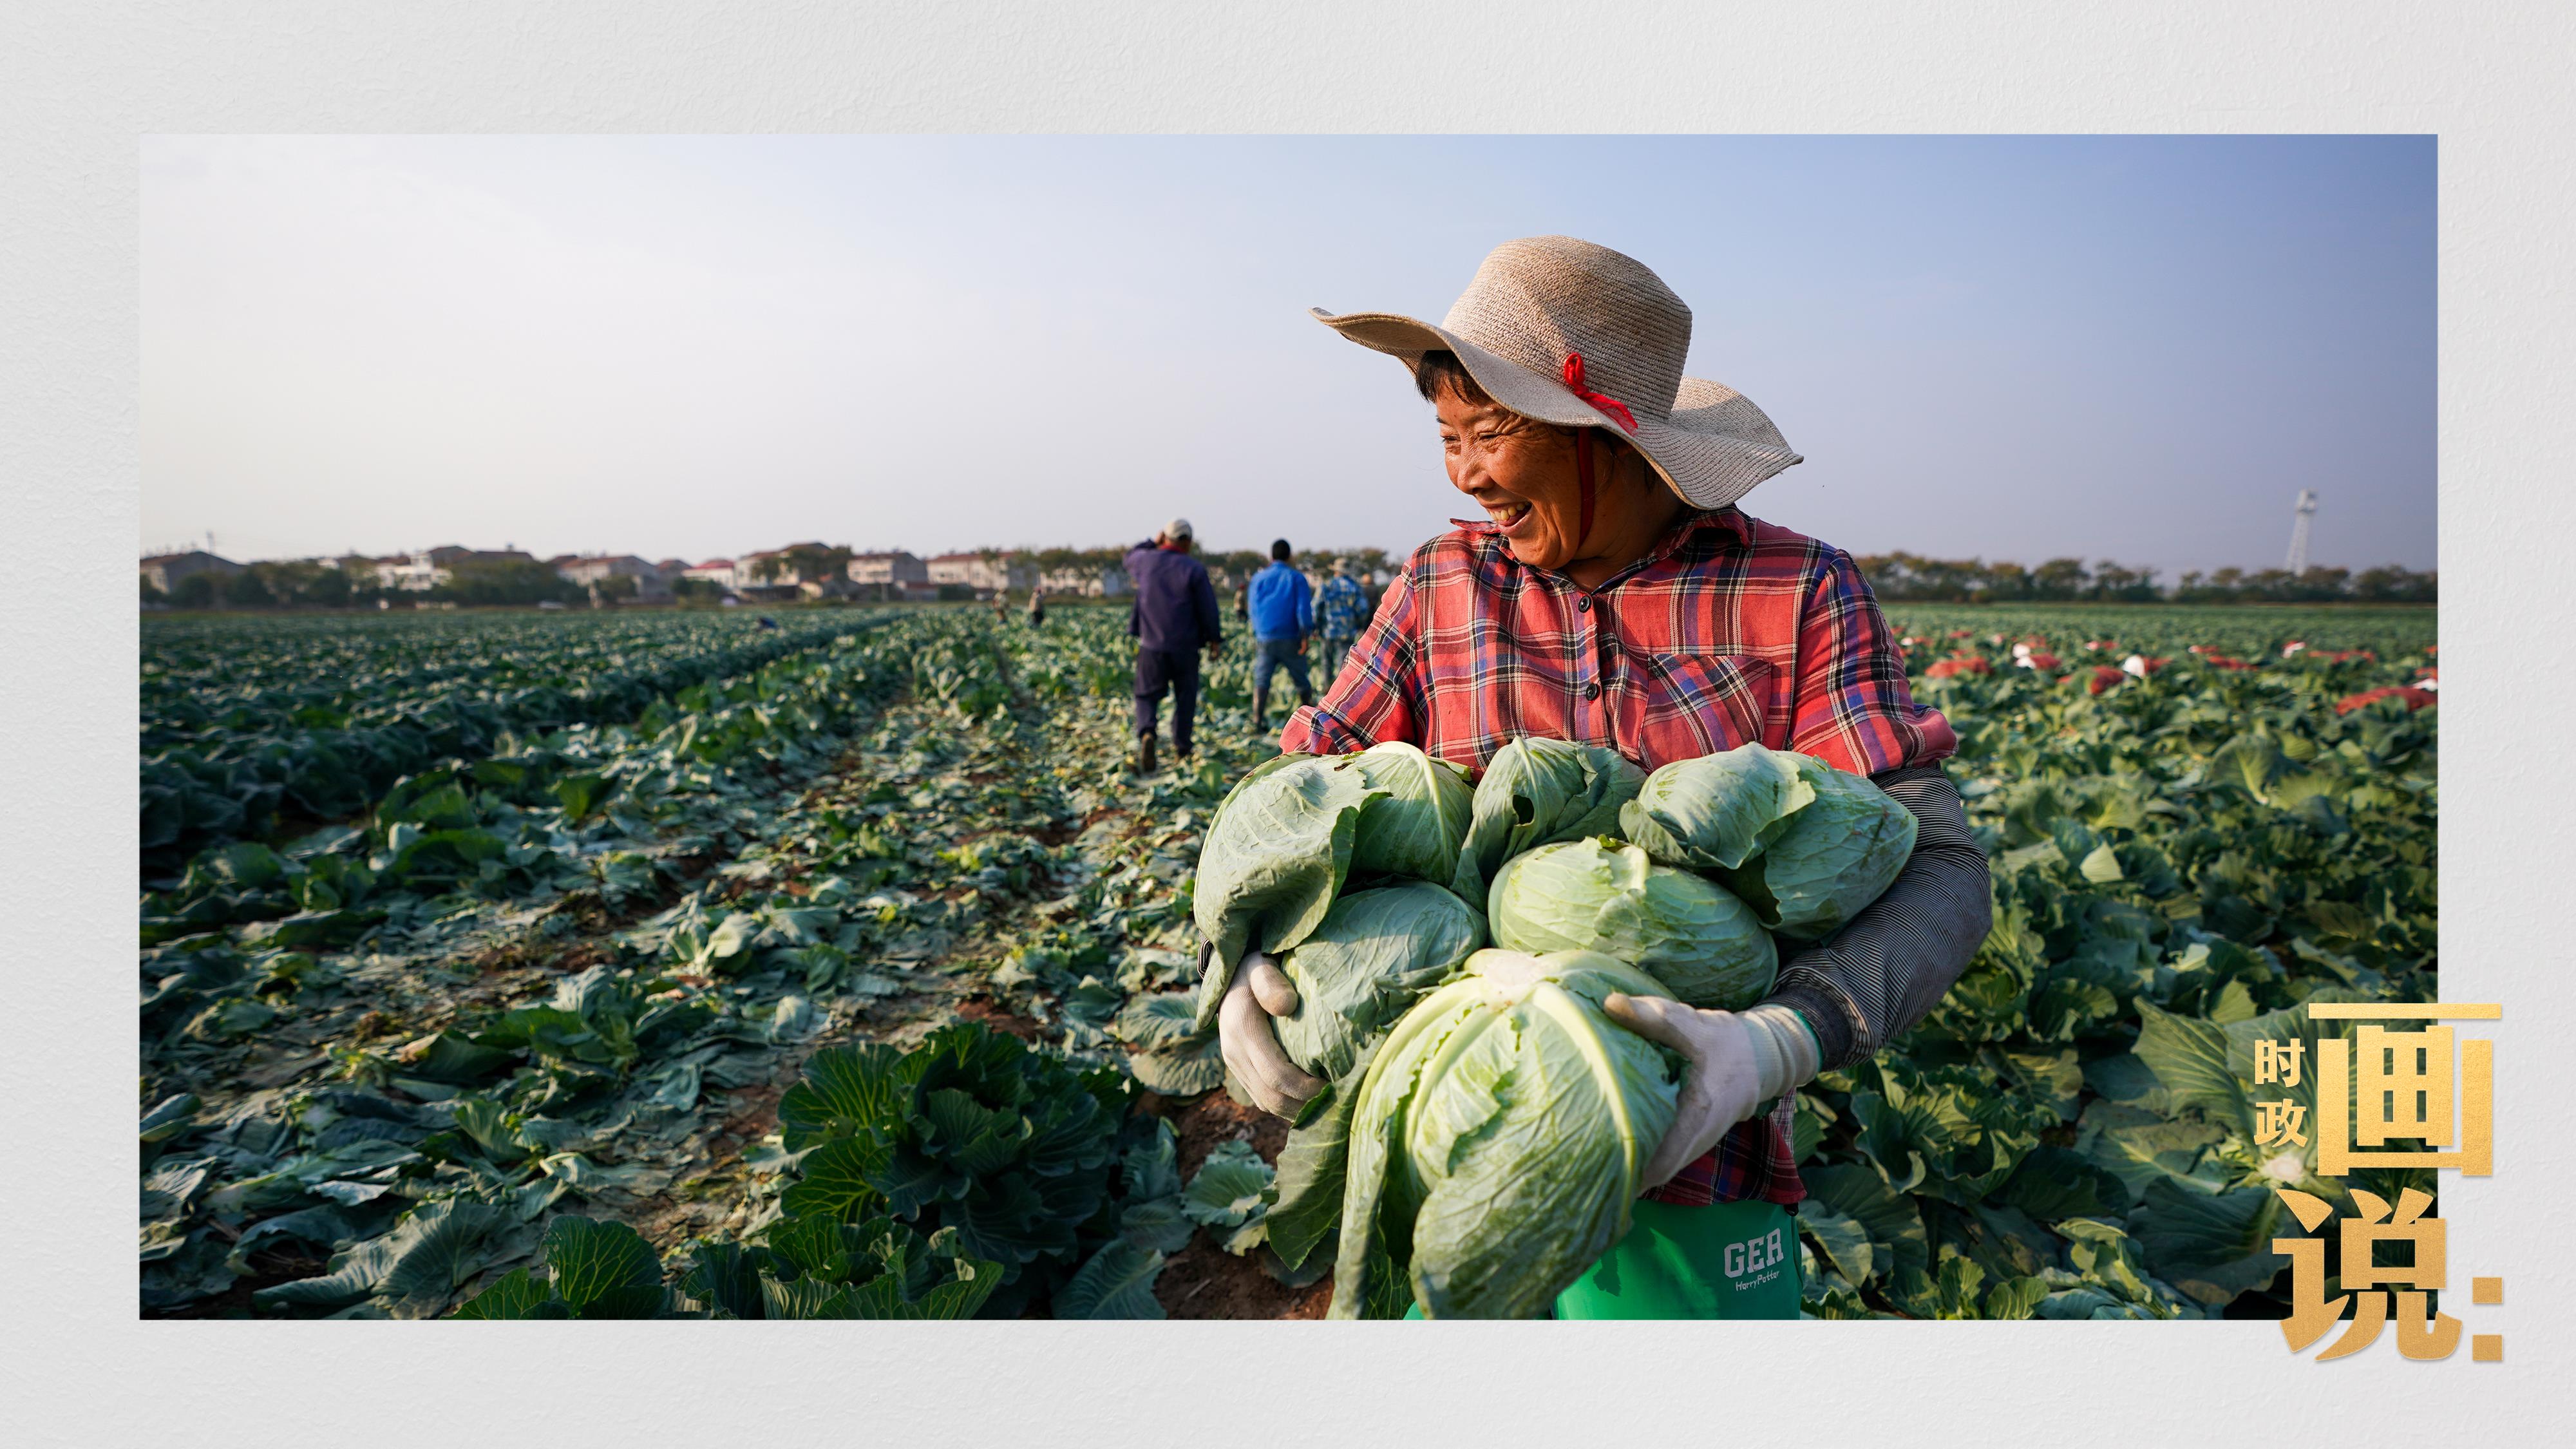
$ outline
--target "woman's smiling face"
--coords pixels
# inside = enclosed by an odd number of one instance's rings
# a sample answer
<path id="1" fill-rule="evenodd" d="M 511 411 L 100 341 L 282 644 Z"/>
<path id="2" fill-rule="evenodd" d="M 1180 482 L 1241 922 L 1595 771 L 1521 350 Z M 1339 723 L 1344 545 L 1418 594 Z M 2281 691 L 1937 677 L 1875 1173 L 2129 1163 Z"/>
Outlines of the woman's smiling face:
<path id="1" fill-rule="evenodd" d="M 1482 505 L 1519 561 L 1535 568 L 1562 569 L 1577 556 L 1581 509 L 1572 432 L 1521 416 L 1491 402 L 1470 402 L 1453 387 L 1442 387 L 1434 401 L 1447 472 L 1452 484 Z"/>

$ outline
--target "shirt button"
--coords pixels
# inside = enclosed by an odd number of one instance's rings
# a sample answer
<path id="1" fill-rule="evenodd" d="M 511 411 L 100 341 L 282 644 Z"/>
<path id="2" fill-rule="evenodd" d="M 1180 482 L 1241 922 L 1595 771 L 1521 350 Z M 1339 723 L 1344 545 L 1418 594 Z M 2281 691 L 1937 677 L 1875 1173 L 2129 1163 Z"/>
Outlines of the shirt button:
<path id="1" fill-rule="evenodd" d="M 1588 612 L 1591 606 L 1591 598 L 1587 595 L 1578 597 L 1576 604 L 1577 612 Z"/>
<path id="2" fill-rule="evenodd" d="M 1589 682 L 1583 687 L 1582 694 L 1586 700 L 1597 700 L 1601 693 L 1601 688 L 1598 682 Z"/>

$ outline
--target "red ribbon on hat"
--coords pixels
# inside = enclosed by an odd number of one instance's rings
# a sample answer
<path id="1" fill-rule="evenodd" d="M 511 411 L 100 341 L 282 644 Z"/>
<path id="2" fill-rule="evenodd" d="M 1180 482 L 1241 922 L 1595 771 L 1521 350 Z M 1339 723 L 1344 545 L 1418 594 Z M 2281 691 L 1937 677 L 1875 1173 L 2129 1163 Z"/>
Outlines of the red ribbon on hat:
<path id="1" fill-rule="evenodd" d="M 1633 435 L 1636 431 L 1636 424 L 1630 411 L 1625 405 L 1606 395 L 1586 390 L 1584 384 L 1586 379 L 1583 359 L 1579 353 L 1570 351 L 1563 367 L 1563 382 L 1575 395 L 1618 423 L 1624 430 Z"/>

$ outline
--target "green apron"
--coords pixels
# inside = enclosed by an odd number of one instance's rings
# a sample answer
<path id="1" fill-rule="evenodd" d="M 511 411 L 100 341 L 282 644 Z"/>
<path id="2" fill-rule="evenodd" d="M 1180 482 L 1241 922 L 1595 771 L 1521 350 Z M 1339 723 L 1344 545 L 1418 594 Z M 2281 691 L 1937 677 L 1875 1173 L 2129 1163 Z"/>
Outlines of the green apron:
<path id="1" fill-rule="evenodd" d="M 1691 1207 L 1641 1199 L 1632 1206 L 1632 1230 L 1554 1302 L 1554 1318 L 1563 1319 L 1797 1319 L 1801 1310 L 1799 1248 L 1793 1215 L 1776 1204 L 1752 1200 Z M 1422 1318 L 1417 1304 L 1404 1317 Z"/>

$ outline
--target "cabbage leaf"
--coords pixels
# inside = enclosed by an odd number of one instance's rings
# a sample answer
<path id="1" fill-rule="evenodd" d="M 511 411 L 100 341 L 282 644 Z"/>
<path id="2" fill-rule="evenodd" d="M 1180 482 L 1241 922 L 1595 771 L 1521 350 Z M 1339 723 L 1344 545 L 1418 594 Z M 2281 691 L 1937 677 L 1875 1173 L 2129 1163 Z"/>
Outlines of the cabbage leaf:
<path id="1" fill-rule="evenodd" d="M 1377 795 L 1363 775 L 1311 757 L 1266 765 L 1223 803 L 1203 843 L 1193 899 L 1194 919 L 1202 936 L 1216 947 L 1202 980 L 1197 1021 L 1202 1031 L 1212 1024 L 1234 968 L 1248 949 L 1278 954 L 1302 942 L 1322 921 L 1351 870 L 1362 811 Z"/>
<path id="2" fill-rule="evenodd" d="M 1772 930 L 1800 939 L 1820 939 L 1841 928 L 1891 885 L 1912 854 L 1919 826 L 1915 816 L 1866 777 L 1839 770 L 1807 755 L 1789 755 L 1813 799 L 1785 821 L 1786 827 L 1751 863 L 1716 873 Z"/>
<path id="3" fill-rule="evenodd" d="M 1753 1005 L 1769 990 L 1778 969 L 1777 948 L 1754 911 L 1725 890 L 1695 873 L 1653 863 L 1642 849 L 1611 840 L 1595 838 L 1540 847 L 1505 862 L 1492 885 L 1489 914 L 1496 945 L 1532 954 L 1568 950 L 1598 951 L 1649 972 L 1692 1006 L 1733 1011 Z"/>
<path id="4" fill-rule="evenodd" d="M 1385 796 L 1368 802 L 1359 819 L 1351 869 L 1362 874 L 1400 876 L 1446 884 L 1452 879 L 1459 850 L 1471 817 L 1473 792 L 1463 768 L 1430 756 L 1412 744 L 1390 741 L 1333 761 L 1334 771 L 1364 780 L 1368 790 Z"/>
<path id="5" fill-rule="evenodd" d="M 1274 1022 L 1281 1046 L 1302 1069 L 1332 1081 L 1346 1077 L 1363 1043 L 1388 1025 L 1423 992 L 1439 982 L 1485 942 L 1485 922 L 1447 889 L 1420 882 L 1406 882 L 1347 894 L 1335 902 L 1315 931 L 1281 961 L 1282 969 L 1300 995 L 1299 1010 Z"/>
<path id="6" fill-rule="evenodd" d="M 1733 869 L 1741 866 L 1786 831 L 1788 818 L 1815 800 L 1815 788 L 1796 763 L 1801 757 L 1789 752 L 1775 752 L 1757 743 L 1714 755 L 1668 763 L 1648 776 L 1635 799 L 1621 809 L 1623 834 L 1660 863 L 1694 869 Z"/>
<path id="7" fill-rule="evenodd" d="M 1508 743 L 1490 759 L 1472 794 L 1470 822 L 1451 888 L 1471 904 L 1485 906 L 1488 886 L 1503 861 L 1542 845 L 1618 832 L 1621 808 L 1638 794 L 1646 773 L 1614 750 L 1541 737 L 1526 737 Z"/>

